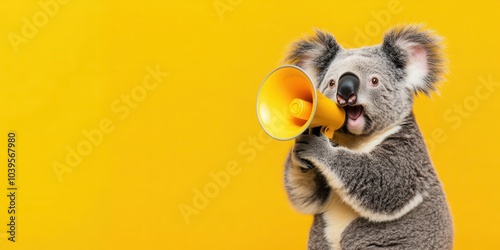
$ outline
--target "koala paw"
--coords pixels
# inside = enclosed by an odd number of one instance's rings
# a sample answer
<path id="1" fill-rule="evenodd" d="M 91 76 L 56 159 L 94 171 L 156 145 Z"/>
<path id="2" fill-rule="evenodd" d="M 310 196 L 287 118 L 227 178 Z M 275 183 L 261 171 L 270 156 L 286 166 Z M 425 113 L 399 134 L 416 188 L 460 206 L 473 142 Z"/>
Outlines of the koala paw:
<path id="1" fill-rule="evenodd" d="M 326 157 L 332 153 L 334 146 L 326 136 L 322 135 L 318 136 L 314 135 L 301 135 L 296 138 L 294 147 L 292 151 L 294 160 L 296 162 L 300 165 L 302 172 L 306 172 L 311 169 L 316 167 L 313 162 L 319 162 Z"/>

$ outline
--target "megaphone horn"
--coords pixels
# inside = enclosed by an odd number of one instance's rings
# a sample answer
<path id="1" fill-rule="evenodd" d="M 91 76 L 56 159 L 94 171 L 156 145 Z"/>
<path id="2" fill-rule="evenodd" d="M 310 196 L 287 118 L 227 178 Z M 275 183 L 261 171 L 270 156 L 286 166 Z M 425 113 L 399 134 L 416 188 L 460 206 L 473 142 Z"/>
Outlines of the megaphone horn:
<path id="1" fill-rule="evenodd" d="M 293 65 L 284 65 L 273 70 L 264 80 L 260 87 L 257 97 L 257 114 L 260 125 L 268 135 L 278 140 L 289 140 L 294 138 L 303 133 L 306 129 L 320 127 L 322 132 L 331 139 L 334 131 L 338 129 L 343 125 L 345 118 L 345 111 L 334 102 L 326 97 L 320 92 L 316 90 L 311 79 L 303 69 Z"/>

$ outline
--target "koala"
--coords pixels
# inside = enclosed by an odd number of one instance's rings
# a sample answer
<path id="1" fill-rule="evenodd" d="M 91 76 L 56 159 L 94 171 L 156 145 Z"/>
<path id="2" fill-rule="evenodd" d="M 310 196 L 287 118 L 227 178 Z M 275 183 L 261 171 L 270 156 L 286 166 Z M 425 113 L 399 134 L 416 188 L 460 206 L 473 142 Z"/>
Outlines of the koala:
<path id="1" fill-rule="evenodd" d="M 394 28 L 386 33 L 381 44 L 354 49 L 343 49 L 331 34 L 321 31 L 310 37 L 300 40 L 293 44 L 285 61 L 305 69 L 318 90 L 345 110 L 346 120 L 343 126 L 335 132 L 333 139 L 329 139 L 325 135 L 303 134 L 297 137 L 285 163 L 284 182 L 288 198 L 295 209 L 303 213 L 314 215 L 308 241 L 308 249 L 452 249 L 453 239 L 453 225 L 443 188 L 437 176 L 412 110 L 414 98 L 419 92 L 428 95 L 436 88 L 446 70 L 446 61 L 442 54 L 441 39 L 431 31 L 415 25 L 407 25 Z"/>

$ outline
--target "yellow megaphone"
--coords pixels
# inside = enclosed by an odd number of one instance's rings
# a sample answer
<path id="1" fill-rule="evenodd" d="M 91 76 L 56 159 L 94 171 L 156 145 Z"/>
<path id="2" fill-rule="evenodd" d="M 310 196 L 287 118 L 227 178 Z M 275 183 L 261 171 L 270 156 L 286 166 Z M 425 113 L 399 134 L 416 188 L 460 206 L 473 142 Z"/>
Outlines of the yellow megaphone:
<path id="1" fill-rule="evenodd" d="M 345 111 L 334 102 L 326 97 L 314 87 L 311 79 L 303 69 L 293 65 L 286 65 L 277 68 L 270 73 L 264 80 L 260 87 L 257 97 L 257 114 L 260 125 L 268 135 L 278 140 L 289 140 L 301 135 L 307 128 L 311 129 L 317 127 L 321 127 L 321 132 L 325 134 L 328 138 L 332 138 L 334 131 L 338 129 L 343 125 L 345 118 Z"/>

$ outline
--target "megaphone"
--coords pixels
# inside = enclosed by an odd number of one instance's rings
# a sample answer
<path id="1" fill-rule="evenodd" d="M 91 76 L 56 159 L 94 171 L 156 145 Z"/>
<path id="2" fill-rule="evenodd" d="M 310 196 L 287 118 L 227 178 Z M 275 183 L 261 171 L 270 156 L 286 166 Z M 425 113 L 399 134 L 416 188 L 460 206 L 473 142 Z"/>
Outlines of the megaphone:
<path id="1" fill-rule="evenodd" d="M 264 80 L 260 87 L 257 97 L 256 107 L 258 119 L 261 126 L 266 133 L 273 138 L 279 140 L 289 140 L 295 138 L 309 129 L 310 134 L 313 128 L 320 127 L 322 132 L 329 138 L 333 138 L 333 133 L 343 125 L 345 118 L 345 111 L 334 102 L 326 97 L 318 90 L 314 86 L 311 79 L 303 69 L 293 65 L 284 65 L 273 70 Z"/>

